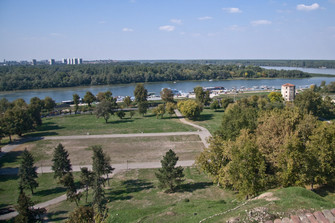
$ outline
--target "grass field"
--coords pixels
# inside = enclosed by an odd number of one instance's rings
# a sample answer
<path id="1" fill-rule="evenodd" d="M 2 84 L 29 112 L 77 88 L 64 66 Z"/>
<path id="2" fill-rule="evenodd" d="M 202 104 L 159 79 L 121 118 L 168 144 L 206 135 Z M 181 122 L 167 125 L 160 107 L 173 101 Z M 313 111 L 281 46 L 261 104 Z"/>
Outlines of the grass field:
<path id="1" fill-rule="evenodd" d="M 328 191 L 324 192 L 322 196 L 302 188 L 297 187 L 280 189 L 271 191 L 271 196 L 264 199 L 257 199 L 249 201 L 248 203 L 233 211 L 229 211 L 245 202 L 236 198 L 236 194 L 231 191 L 222 189 L 211 182 L 206 175 L 198 173 L 196 169 L 192 168 L 185 168 L 185 180 L 177 193 L 167 194 L 157 188 L 157 181 L 154 174 L 156 170 L 152 169 L 133 170 L 121 173 L 114 176 L 110 186 L 105 190 L 106 197 L 109 201 L 107 205 L 109 209 L 109 222 L 197 222 L 212 215 L 228 211 L 228 212 L 224 214 L 206 221 L 207 222 L 224 222 L 233 217 L 238 219 L 242 222 L 258 222 L 250 216 L 247 216 L 246 211 L 260 214 L 265 213 L 264 216 L 268 220 L 286 216 L 308 210 L 316 210 L 329 209 L 334 207 L 334 200 L 333 193 Z M 68 210 L 74 210 L 75 204 L 66 201 L 48 208 L 50 220 L 57 222 L 61 222 L 65 220 L 68 215 Z"/>
<path id="2" fill-rule="evenodd" d="M 142 133 L 171 132 L 193 131 L 197 130 L 192 127 L 181 123 L 175 116 L 171 118 L 167 115 L 162 119 L 157 119 L 156 116 L 149 111 L 147 115 L 143 117 L 137 113 L 130 119 L 128 112 L 126 112 L 126 118 L 121 120 L 116 116 L 111 116 L 107 124 L 103 118 L 97 119 L 95 115 L 86 114 L 80 115 L 68 115 L 43 118 L 43 124 L 38 128 L 36 132 L 25 134 L 25 136 L 37 136 L 74 135 L 86 135 L 88 132 L 90 135 L 107 134 L 111 134 Z"/>
<path id="3" fill-rule="evenodd" d="M 201 112 L 201 113 L 200 117 L 196 120 L 192 120 L 194 123 L 204 127 L 208 130 L 209 130 L 211 134 L 214 134 L 220 127 L 222 123 L 222 115 L 224 114 L 224 110 L 223 109 L 219 109 L 216 111 L 206 108 Z"/>
<path id="4" fill-rule="evenodd" d="M 59 184 L 57 184 L 57 180 L 53 178 L 53 173 L 46 173 L 44 174 L 38 174 L 38 181 L 39 185 L 34 191 L 34 195 L 31 194 L 30 190 L 25 190 L 25 193 L 30 196 L 33 202 L 38 203 L 46 201 L 62 195 L 65 193 L 66 189 Z M 17 199 L 19 194 L 19 184 L 17 175 L 2 175 L 0 178 L 0 208 L 11 206 L 17 203 Z M 74 173 L 75 181 L 78 182 L 79 180 L 79 173 Z"/>
<path id="5" fill-rule="evenodd" d="M 148 137 L 116 138 L 90 139 L 72 140 L 41 140 L 24 144 L 10 152 L 0 159 L 0 167 L 4 168 L 9 167 L 11 168 L 20 166 L 20 155 L 24 148 L 27 148 L 32 154 L 35 160 L 35 164 L 38 166 L 51 166 L 54 148 L 60 143 L 61 143 L 69 153 L 69 157 L 73 165 L 77 165 L 92 164 L 92 150 L 88 148 L 93 145 L 102 145 L 103 150 L 111 157 L 112 164 L 130 162 L 145 162 L 160 161 L 164 154 L 170 149 L 174 150 L 178 155 L 181 160 L 193 160 L 203 149 L 203 144 L 198 135 L 187 135 L 185 136 L 170 136 Z"/>

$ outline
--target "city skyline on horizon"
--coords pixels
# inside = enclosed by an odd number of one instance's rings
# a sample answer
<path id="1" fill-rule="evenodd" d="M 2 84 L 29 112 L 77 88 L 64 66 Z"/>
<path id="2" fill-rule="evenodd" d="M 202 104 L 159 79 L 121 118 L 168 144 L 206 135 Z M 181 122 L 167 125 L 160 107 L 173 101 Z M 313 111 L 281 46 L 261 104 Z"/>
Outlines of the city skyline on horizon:
<path id="1" fill-rule="evenodd" d="M 22 0 L 9 1 L 3 0 L 0 4 L 0 60 L 11 61 L 57 59 L 78 57 L 89 60 L 183 60 L 216 59 L 220 60 L 239 59 L 306 59 L 335 60 L 335 0 L 302 1 L 298 0 L 287 1 L 263 0 L 255 2 L 243 0 L 214 0 L 209 3 L 203 0 L 162 1 L 146 0 L 112 1 L 64 1 L 50 2 L 39 0 L 26 2 Z"/>

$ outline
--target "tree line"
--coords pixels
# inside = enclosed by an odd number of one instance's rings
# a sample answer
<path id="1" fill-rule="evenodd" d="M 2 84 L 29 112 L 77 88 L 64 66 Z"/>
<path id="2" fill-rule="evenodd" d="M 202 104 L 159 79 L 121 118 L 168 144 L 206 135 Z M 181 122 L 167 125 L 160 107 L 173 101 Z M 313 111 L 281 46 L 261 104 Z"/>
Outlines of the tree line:
<path id="1" fill-rule="evenodd" d="M 208 64 L 166 63 L 147 63 L 130 62 L 126 63 L 98 64 L 87 64 L 72 66 L 57 65 L 51 66 L 4 66 L 0 67 L 0 91 L 5 91 L 31 89 L 51 88 L 98 85 L 123 84 L 127 83 L 150 82 L 185 80 L 199 80 L 220 79 L 243 78 L 296 78 L 309 77 L 309 74 L 295 70 L 291 71 L 277 70 L 267 70 L 257 66 L 248 66 L 235 64 L 233 65 Z"/>
<path id="2" fill-rule="evenodd" d="M 197 166 L 210 175 L 214 181 L 223 187 L 238 191 L 241 197 L 248 198 L 252 197 L 263 191 L 276 187 L 303 186 L 309 185 L 312 189 L 316 186 L 334 185 L 335 161 L 335 124 L 319 121 L 321 116 L 335 117 L 335 105 L 322 97 L 319 93 L 309 89 L 297 95 L 294 103 L 285 102 L 274 93 L 267 98 L 255 96 L 229 104 L 222 117 L 222 125 L 210 141 L 210 147 L 204 150 L 197 159 Z"/>

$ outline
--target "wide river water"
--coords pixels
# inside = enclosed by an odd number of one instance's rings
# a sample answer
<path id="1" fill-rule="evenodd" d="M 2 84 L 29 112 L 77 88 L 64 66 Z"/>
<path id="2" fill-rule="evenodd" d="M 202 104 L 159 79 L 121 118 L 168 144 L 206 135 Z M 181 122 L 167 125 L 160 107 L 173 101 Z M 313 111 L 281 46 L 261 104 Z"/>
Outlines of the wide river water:
<path id="1" fill-rule="evenodd" d="M 297 69 L 304 69 L 305 72 L 325 74 L 333 74 L 334 77 L 317 77 L 298 79 L 255 79 L 241 80 L 197 81 L 187 81 L 167 82 L 145 83 L 145 88 L 150 92 L 154 92 L 157 96 L 162 89 L 163 88 L 170 88 L 179 90 L 186 93 L 192 91 L 194 87 L 198 86 L 207 87 L 222 86 L 228 89 L 234 88 L 238 89 L 242 87 L 249 88 L 264 86 L 272 88 L 280 89 L 281 85 L 288 83 L 294 84 L 299 88 L 304 88 L 314 84 L 320 85 L 321 81 L 325 80 L 327 84 L 333 81 L 335 81 L 335 69 L 323 69 L 301 68 L 294 68 Z M 57 102 L 60 102 L 66 100 L 72 100 L 72 95 L 76 93 L 82 98 L 88 90 L 95 94 L 109 90 L 113 93 L 113 96 L 133 96 L 133 92 L 136 84 L 132 84 L 113 85 L 95 86 L 74 87 L 68 88 L 57 88 L 49 89 L 27 90 L 0 92 L 0 98 L 6 98 L 10 101 L 20 98 L 24 99 L 28 104 L 32 97 L 38 97 L 42 99 L 48 96 L 52 98 Z M 271 69 L 285 69 L 282 67 L 271 67 Z M 269 66 L 264 68 L 270 68 Z"/>

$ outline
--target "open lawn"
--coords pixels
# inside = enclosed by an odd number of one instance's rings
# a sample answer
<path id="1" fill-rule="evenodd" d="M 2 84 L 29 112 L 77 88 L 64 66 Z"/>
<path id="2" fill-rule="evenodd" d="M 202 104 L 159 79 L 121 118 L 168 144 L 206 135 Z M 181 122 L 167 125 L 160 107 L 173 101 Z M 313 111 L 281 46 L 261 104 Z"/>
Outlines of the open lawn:
<path id="1" fill-rule="evenodd" d="M 205 108 L 201 113 L 199 118 L 196 120 L 192 120 L 193 123 L 197 124 L 206 128 L 212 135 L 220 128 L 222 121 L 222 116 L 224 112 L 224 110 L 223 109 L 219 109 L 215 111 L 207 108 Z"/>
<path id="2" fill-rule="evenodd" d="M 67 191 L 61 184 L 57 184 L 57 180 L 53 178 L 53 173 L 46 173 L 44 174 L 38 174 L 38 181 L 39 185 L 34 191 L 34 195 L 31 194 L 30 190 L 25 190 L 25 193 L 31 198 L 34 203 L 40 203 L 54 198 L 62 195 Z M 11 206 L 16 205 L 19 193 L 19 181 L 17 175 L 2 175 L 0 178 L 0 208 L 8 207 Z M 79 177 L 80 173 L 74 173 L 75 182 L 79 183 Z"/>
<path id="3" fill-rule="evenodd" d="M 18 167 L 20 163 L 20 154 L 26 147 L 33 154 L 37 167 L 44 166 L 52 166 L 52 157 L 54 149 L 61 142 L 65 148 L 69 153 L 69 157 L 73 165 L 85 165 L 92 163 L 92 150 L 88 148 L 93 145 L 102 145 L 103 150 L 111 157 L 112 164 L 130 162 L 145 162 L 160 161 L 163 156 L 169 149 L 173 149 L 177 154 L 181 160 L 193 160 L 203 149 L 203 145 L 198 135 L 187 135 L 183 136 L 169 136 L 147 137 L 115 138 L 90 139 L 72 140 L 43 140 L 27 143 L 8 153 L 0 159 L 0 167 Z"/>
<path id="4" fill-rule="evenodd" d="M 105 189 L 106 197 L 108 199 L 109 217 L 108 222 L 198 222 L 203 219 L 219 213 L 225 214 L 206 220 L 205 222 L 225 222 L 230 218 L 235 218 L 242 222 L 258 222 L 252 217 L 261 215 L 264 219 L 268 220 L 286 216 L 304 211 L 311 211 L 316 210 L 329 209 L 334 207 L 334 199 L 328 200 L 332 197 L 329 191 L 321 196 L 306 189 L 297 187 L 287 188 L 272 191 L 266 196 L 262 198 L 250 200 L 245 205 L 245 200 L 239 200 L 234 192 L 222 189 L 214 184 L 203 174 L 199 174 L 195 168 L 184 168 L 185 180 L 177 192 L 168 194 L 157 188 L 158 182 L 154 174 L 158 170 L 152 169 L 132 170 L 115 175 L 111 181 L 111 185 Z M 64 221 L 68 215 L 68 211 L 75 209 L 75 204 L 65 201 L 57 205 L 51 206 L 48 210 L 50 220 L 57 222 Z M 254 213 L 248 217 L 246 211 Z M 235 210 L 229 211 L 236 207 L 240 207 Z"/>
<path id="5" fill-rule="evenodd" d="M 182 124 L 175 116 L 169 118 L 168 114 L 162 119 L 157 119 L 156 116 L 149 111 L 148 114 L 143 117 L 137 113 L 131 118 L 129 116 L 129 112 L 126 112 L 126 117 L 121 120 L 115 115 L 109 119 L 107 124 L 103 118 L 98 118 L 94 115 L 87 114 L 77 115 L 68 115 L 42 118 L 43 123 L 42 126 L 38 127 L 36 132 L 24 134 L 28 136 L 36 137 L 40 136 L 73 135 L 84 135 L 89 134 L 91 135 L 108 134 L 146 133 L 169 132 L 197 131 L 196 129 L 190 126 Z"/>

